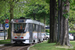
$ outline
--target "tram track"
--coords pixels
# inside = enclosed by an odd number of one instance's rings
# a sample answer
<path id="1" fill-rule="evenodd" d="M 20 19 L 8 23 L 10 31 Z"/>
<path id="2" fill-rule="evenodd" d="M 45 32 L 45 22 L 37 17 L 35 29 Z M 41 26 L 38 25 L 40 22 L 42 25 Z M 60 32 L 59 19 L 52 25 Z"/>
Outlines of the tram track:
<path id="1" fill-rule="evenodd" d="M 31 45 L 11 45 L 9 46 L 4 46 L 0 48 L 0 50 L 27 50 L 27 48 Z"/>
<path id="2" fill-rule="evenodd" d="M 12 44 L 10 44 L 3 46 L 0 47 L 0 50 L 29 50 L 30 47 L 35 45 L 36 44 L 38 43 L 34 43 L 32 44 L 27 45 L 25 44 L 18 45 Z"/>

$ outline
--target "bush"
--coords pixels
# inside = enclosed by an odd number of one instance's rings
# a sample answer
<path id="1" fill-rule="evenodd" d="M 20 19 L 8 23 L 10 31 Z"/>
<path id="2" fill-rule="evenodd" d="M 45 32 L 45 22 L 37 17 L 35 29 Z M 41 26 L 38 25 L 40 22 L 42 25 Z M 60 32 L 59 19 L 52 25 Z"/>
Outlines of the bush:
<path id="1" fill-rule="evenodd" d="M 49 29 L 47 29 L 44 31 L 49 33 L 50 32 Z"/>
<path id="2" fill-rule="evenodd" d="M 69 31 L 69 33 L 75 33 L 75 31 Z"/>

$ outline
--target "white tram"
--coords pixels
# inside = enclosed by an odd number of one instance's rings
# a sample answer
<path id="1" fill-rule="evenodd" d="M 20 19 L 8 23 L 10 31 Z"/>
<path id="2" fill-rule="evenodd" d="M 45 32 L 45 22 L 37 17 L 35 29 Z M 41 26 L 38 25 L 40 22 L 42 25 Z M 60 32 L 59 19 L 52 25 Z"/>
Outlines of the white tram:
<path id="1" fill-rule="evenodd" d="M 11 28 L 12 26 L 11 33 L 11 43 L 18 43 L 18 44 L 22 43 L 27 44 L 35 43 L 43 41 L 43 39 L 46 37 L 44 36 L 45 34 L 44 28 L 45 30 L 44 25 L 44 24 L 34 20 L 28 19 L 12 19 L 11 22 Z"/>

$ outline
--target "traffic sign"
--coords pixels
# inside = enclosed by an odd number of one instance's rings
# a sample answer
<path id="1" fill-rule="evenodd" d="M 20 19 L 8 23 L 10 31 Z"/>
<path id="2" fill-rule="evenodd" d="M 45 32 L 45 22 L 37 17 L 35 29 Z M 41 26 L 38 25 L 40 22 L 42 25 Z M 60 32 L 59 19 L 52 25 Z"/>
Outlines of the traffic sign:
<path id="1" fill-rule="evenodd" d="M 8 23 L 10 21 L 7 19 L 6 18 L 5 23 Z"/>
<path id="2" fill-rule="evenodd" d="M 9 24 L 5 24 L 5 28 L 9 28 Z"/>

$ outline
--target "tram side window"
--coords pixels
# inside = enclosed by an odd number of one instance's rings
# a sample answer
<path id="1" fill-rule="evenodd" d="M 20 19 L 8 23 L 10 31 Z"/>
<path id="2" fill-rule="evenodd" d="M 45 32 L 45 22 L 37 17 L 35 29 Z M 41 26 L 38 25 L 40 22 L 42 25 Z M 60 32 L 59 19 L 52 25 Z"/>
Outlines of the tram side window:
<path id="1" fill-rule="evenodd" d="M 33 24 L 33 31 L 36 31 L 36 24 Z"/>
<path id="2" fill-rule="evenodd" d="M 34 30 L 34 23 L 33 25 L 33 32 Z"/>
<path id="3" fill-rule="evenodd" d="M 44 32 L 44 28 L 45 27 L 41 26 L 42 30 L 41 28 L 41 31 Z"/>
<path id="4" fill-rule="evenodd" d="M 28 24 L 27 22 L 25 29 L 25 31 L 28 31 Z"/>
<path id="5" fill-rule="evenodd" d="M 28 29 L 30 30 L 28 31 L 33 31 L 33 24 L 29 23 L 28 25 L 29 25 Z"/>
<path id="6" fill-rule="evenodd" d="M 41 33 L 42 31 L 42 25 L 41 27 Z"/>
<path id="7" fill-rule="evenodd" d="M 25 33 L 25 29 L 26 25 L 25 23 L 15 23 L 14 26 L 14 33 Z"/>
<path id="8" fill-rule="evenodd" d="M 39 30 L 41 33 L 41 25 L 39 25 Z"/>
<path id="9" fill-rule="evenodd" d="M 36 25 L 36 30 L 38 33 L 38 25 Z"/>
<path id="10" fill-rule="evenodd" d="M 37 25 L 35 23 L 35 30 L 37 33 Z"/>
<path id="11" fill-rule="evenodd" d="M 42 26 L 38 25 L 38 31 L 41 32 L 41 27 Z"/>
<path id="12" fill-rule="evenodd" d="M 44 25 L 43 27 L 43 33 L 44 31 Z"/>
<path id="13" fill-rule="evenodd" d="M 44 28 L 44 33 L 45 31 L 45 26 Z"/>

